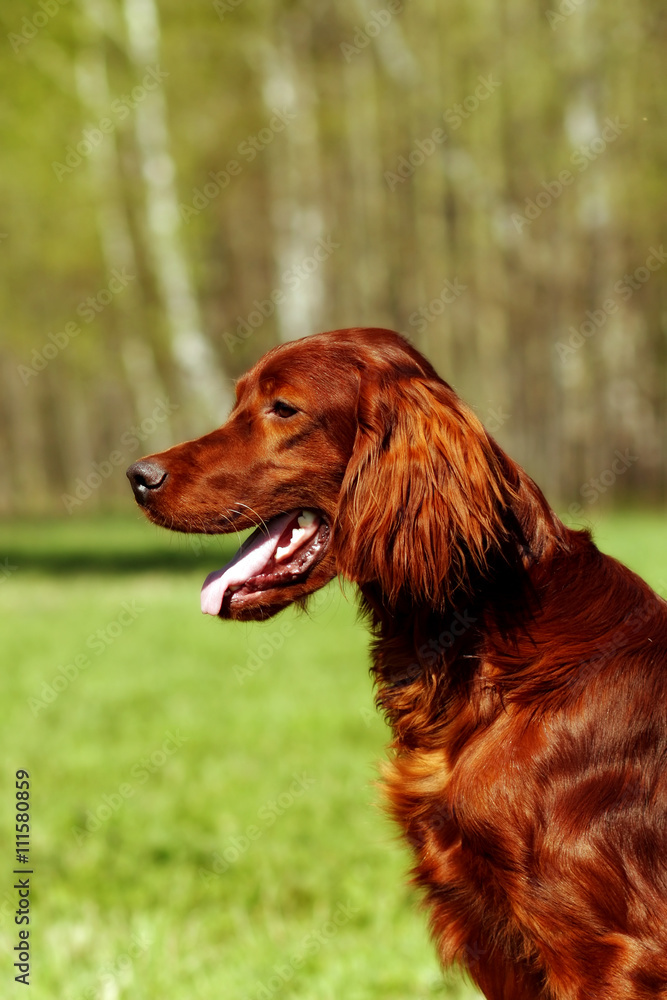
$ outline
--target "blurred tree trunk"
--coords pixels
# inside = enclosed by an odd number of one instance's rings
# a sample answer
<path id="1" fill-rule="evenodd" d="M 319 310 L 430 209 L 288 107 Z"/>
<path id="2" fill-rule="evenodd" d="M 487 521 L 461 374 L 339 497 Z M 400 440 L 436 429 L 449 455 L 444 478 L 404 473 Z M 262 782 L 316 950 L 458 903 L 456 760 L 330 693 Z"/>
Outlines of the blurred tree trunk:
<path id="1" fill-rule="evenodd" d="M 171 154 L 166 99 L 161 81 L 138 102 L 135 112 L 135 127 L 146 197 L 146 232 L 170 335 L 172 356 L 184 382 L 184 397 L 189 413 L 199 420 L 221 421 L 230 409 L 232 397 L 230 388 L 223 378 L 216 355 L 202 329 L 197 300 L 180 234 L 181 227 L 175 183 L 175 164 Z M 154 0 L 121 0 L 127 30 L 130 58 L 141 77 L 151 69 L 157 71 L 160 65 L 160 32 L 158 8 Z"/>
<path id="2" fill-rule="evenodd" d="M 312 54 L 312 21 L 306 11 L 295 10 L 270 25 L 261 53 L 262 91 L 267 118 L 271 119 L 277 109 L 286 111 L 287 122 L 284 129 L 266 150 L 275 280 L 274 289 L 282 293 L 276 311 L 279 338 L 284 342 L 305 336 L 320 328 L 324 322 L 325 285 L 322 270 L 325 262 L 311 268 L 312 255 L 320 240 L 324 237 L 321 182 L 322 170 L 319 139 L 318 98 L 314 83 L 315 71 Z"/>
<path id="3" fill-rule="evenodd" d="M 2 509 L 27 514 L 43 511 L 46 499 L 53 497 L 53 485 L 50 481 L 46 459 L 46 444 L 42 421 L 43 385 L 36 381 L 26 386 L 17 377 L 16 366 L 7 357 L 0 366 L 2 402 L 1 406 L 3 447 L 0 451 L 0 494 Z"/>
<path id="4" fill-rule="evenodd" d="M 109 274 L 115 268 L 132 276 L 133 280 L 117 301 L 114 319 L 116 330 L 112 353 L 123 365 L 121 378 L 133 405 L 124 407 L 125 425 L 137 419 L 141 421 L 152 412 L 159 398 L 166 398 L 166 389 L 158 370 L 151 331 L 142 329 L 148 318 L 143 304 L 151 298 L 150 290 L 145 287 L 145 275 L 138 262 L 123 189 L 123 173 L 119 159 L 117 138 L 115 130 L 92 151 L 88 159 L 96 210 L 96 218 L 103 258 Z M 85 18 L 85 41 L 78 52 L 75 73 L 78 94 L 85 113 L 97 122 L 106 115 L 112 103 L 112 95 L 109 87 L 106 48 L 108 33 L 118 42 L 121 32 L 121 23 L 115 19 L 115 8 L 101 0 L 81 0 Z M 168 415 L 151 438 L 151 451 L 165 447 L 175 439 Z M 95 456 L 88 455 L 88 466 Z M 126 429 L 120 426 L 119 433 Z"/>

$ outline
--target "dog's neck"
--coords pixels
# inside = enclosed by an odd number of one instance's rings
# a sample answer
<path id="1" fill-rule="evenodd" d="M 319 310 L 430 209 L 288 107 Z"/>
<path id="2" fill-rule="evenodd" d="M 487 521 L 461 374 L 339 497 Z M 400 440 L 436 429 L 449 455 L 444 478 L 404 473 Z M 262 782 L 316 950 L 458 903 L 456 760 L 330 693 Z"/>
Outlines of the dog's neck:
<path id="1" fill-rule="evenodd" d="M 566 552 L 573 534 L 552 512 L 538 486 L 517 466 L 517 502 L 508 515 L 515 541 L 515 559 L 508 563 L 506 552 L 490 558 L 487 577 L 470 578 L 470 586 L 436 609 L 421 603 L 413 594 L 404 594 L 390 605 L 376 583 L 361 586 L 361 609 L 372 631 L 372 670 L 377 686 L 377 701 L 401 743 L 428 740 L 427 732 L 430 728 L 442 738 L 442 727 L 448 716 L 456 714 L 463 702 L 469 703 L 473 686 L 483 689 L 483 696 L 477 691 L 481 725 L 503 709 L 501 690 L 484 676 L 485 644 L 490 618 L 498 635 L 529 634 L 531 620 L 540 613 L 541 594 L 534 584 L 557 553 Z"/>
<path id="2" fill-rule="evenodd" d="M 408 744 L 424 737 L 424 731 L 445 713 L 456 693 L 473 679 L 478 663 L 479 627 L 481 623 L 481 610 L 472 603 L 443 612 L 436 612 L 407 603 L 390 608 L 383 604 L 381 592 L 372 584 L 362 587 L 361 610 L 369 625 L 372 636 L 372 671 L 377 688 L 377 702 L 400 742 Z"/>

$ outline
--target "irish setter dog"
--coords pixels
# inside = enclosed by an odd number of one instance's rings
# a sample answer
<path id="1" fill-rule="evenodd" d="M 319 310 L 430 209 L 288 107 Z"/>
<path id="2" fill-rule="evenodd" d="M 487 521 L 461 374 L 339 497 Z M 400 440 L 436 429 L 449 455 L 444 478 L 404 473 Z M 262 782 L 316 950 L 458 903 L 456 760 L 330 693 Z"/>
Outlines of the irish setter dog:
<path id="1" fill-rule="evenodd" d="M 381 329 L 351 329 L 320 334 L 273 348 L 237 384 L 237 400 L 227 424 L 209 434 L 143 459 L 127 470 L 137 500 L 151 521 L 180 532 L 221 533 L 257 528 L 226 567 L 209 575 L 202 590 L 202 611 L 228 620 L 266 619 L 293 603 L 300 603 L 338 574 L 358 585 L 362 609 L 370 625 L 377 699 L 394 732 L 386 783 L 390 806 L 415 854 L 414 880 L 424 891 L 441 961 L 462 965 L 489 1000 L 641 1000 L 667 996 L 667 604 L 635 574 L 597 549 L 587 531 L 570 530 L 559 520 L 534 482 L 490 437 L 474 413 L 400 335 Z"/>

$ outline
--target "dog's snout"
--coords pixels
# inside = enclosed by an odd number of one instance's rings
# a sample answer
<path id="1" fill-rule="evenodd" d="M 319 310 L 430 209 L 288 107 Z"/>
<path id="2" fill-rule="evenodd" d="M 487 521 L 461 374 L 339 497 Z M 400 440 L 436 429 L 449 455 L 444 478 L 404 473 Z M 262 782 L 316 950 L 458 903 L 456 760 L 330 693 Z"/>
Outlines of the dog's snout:
<path id="1" fill-rule="evenodd" d="M 146 505 L 150 497 L 161 489 L 168 477 L 168 472 L 155 461 L 142 460 L 133 464 L 127 469 L 126 474 L 131 484 L 137 502 L 142 506 Z"/>

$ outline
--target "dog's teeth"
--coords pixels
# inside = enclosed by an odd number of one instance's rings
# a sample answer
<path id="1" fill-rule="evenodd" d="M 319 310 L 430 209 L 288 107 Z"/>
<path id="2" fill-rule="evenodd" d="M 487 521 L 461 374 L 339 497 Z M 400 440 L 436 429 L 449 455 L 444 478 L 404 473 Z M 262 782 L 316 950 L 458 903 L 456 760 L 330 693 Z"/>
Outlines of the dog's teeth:
<path id="1" fill-rule="evenodd" d="M 311 525 L 315 522 L 316 518 L 316 514 L 310 510 L 306 509 L 302 511 L 302 514 L 298 518 L 298 523 L 300 527 L 305 528 Z"/>
<path id="2" fill-rule="evenodd" d="M 231 593 L 235 593 L 236 592 L 242 588 L 242 584 L 239 584 L 235 585 L 230 585 L 228 589 Z"/>
<path id="3" fill-rule="evenodd" d="M 288 544 L 284 546 L 276 548 L 275 555 L 275 559 L 279 561 L 286 556 L 290 554 L 298 547 L 298 544 L 305 533 L 305 528 L 293 528 L 290 540 Z"/>

